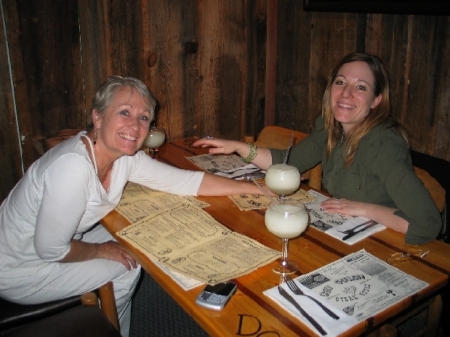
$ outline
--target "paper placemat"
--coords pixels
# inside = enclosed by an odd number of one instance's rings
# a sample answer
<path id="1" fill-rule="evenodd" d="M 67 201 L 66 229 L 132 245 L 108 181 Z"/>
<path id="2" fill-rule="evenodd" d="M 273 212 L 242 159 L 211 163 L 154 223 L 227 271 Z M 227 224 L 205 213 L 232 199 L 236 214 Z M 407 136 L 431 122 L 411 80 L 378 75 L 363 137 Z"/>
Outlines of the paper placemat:
<path id="1" fill-rule="evenodd" d="M 335 320 L 329 316 L 314 302 L 304 296 L 295 295 L 288 288 L 284 283 L 283 288 L 320 324 L 330 337 L 337 336 L 363 320 L 373 316 L 405 298 L 413 295 L 425 288 L 428 284 L 396 268 L 377 258 L 364 250 L 360 250 L 310 273 L 298 277 L 294 279 L 297 285 L 307 294 L 314 297 L 339 316 L 339 320 Z M 310 327 L 319 336 L 319 332 L 307 321 L 293 305 L 280 295 L 279 290 L 275 287 L 263 292 L 278 303 L 281 307 Z"/>
<path id="2" fill-rule="evenodd" d="M 328 197 L 314 190 L 309 190 L 310 195 L 314 197 L 314 201 L 307 201 L 305 204 L 309 212 L 311 226 L 326 233 L 347 244 L 352 245 L 377 232 L 384 230 L 386 227 L 381 224 L 376 224 L 369 228 L 365 229 L 370 220 L 364 217 L 354 217 L 336 213 L 327 213 L 321 206 L 321 202 L 329 198 Z M 353 229 L 353 232 L 360 231 L 360 232 L 347 239 L 346 237 Z M 359 230 L 364 229 L 363 231 Z"/>

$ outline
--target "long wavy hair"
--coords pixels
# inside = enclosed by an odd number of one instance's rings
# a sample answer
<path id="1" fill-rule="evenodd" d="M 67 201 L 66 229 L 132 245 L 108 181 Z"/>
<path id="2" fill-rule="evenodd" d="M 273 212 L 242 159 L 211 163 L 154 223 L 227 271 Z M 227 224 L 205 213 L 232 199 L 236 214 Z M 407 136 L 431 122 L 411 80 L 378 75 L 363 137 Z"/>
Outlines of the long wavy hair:
<path id="1" fill-rule="evenodd" d="M 131 77 L 123 77 L 114 75 L 116 76 L 111 76 L 100 86 L 92 100 L 91 115 L 91 119 L 87 126 L 86 131 L 92 131 L 94 127 L 92 116 L 93 111 L 96 110 L 102 116 L 111 103 L 117 91 L 125 87 L 131 88 L 132 92 L 135 90 L 142 96 L 144 100 L 151 108 L 151 113 L 150 120 L 153 120 L 154 116 L 154 110 L 157 104 L 155 99 L 146 85 L 139 79 Z"/>
<path id="2" fill-rule="evenodd" d="M 328 157 L 331 152 L 344 137 L 344 132 L 341 123 L 335 119 L 332 110 L 330 99 L 330 93 L 331 87 L 335 80 L 339 70 L 345 64 L 357 61 L 365 62 L 369 67 L 374 78 L 375 83 L 374 88 L 374 97 L 382 95 L 380 102 L 375 108 L 371 109 L 366 117 L 352 128 L 352 133 L 345 135 L 344 147 L 345 145 L 344 158 L 345 166 L 348 167 L 352 162 L 361 139 L 374 127 L 383 123 L 398 130 L 404 139 L 407 141 L 406 133 L 403 127 L 392 118 L 390 108 L 390 98 L 389 75 L 387 70 L 379 58 L 375 56 L 365 53 L 351 53 L 344 57 L 336 66 L 333 70 L 329 78 L 323 98 L 322 107 L 322 113 L 325 123 L 325 128 L 328 134 L 326 153 Z"/>

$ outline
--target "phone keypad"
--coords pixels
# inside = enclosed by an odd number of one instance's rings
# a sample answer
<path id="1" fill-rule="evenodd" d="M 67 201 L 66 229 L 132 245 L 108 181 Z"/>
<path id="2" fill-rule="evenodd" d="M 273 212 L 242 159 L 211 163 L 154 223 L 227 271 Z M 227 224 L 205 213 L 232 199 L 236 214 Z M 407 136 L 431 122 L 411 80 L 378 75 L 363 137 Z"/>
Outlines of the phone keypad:
<path id="1" fill-rule="evenodd" d="M 201 298 L 205 300 L 208 300 L 208 302 L 215 303 L 221 303 L 224 301 L 225 297 L 223 295 L 213 294 L 215 293 L 204 292 L 203 294 L 202 292 Z"/>

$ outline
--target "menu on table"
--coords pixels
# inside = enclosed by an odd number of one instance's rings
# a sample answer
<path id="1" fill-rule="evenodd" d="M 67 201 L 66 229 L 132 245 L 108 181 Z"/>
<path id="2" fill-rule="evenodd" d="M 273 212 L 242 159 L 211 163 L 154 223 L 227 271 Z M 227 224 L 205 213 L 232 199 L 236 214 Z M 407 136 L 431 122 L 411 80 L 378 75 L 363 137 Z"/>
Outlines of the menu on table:
<path id="1" fill-rule="evenodd" d="M 246 178 L 248 179 L 253 176 L 257 178 L 264 176 L 265 171 L 260 169 L 252 164 L 245 163 L 242 158 L 236 155 L 220 155 L 204 154 L 202 155 L 187 157 L 186 158 L 190 161 L 202 169 L 210 173 L 229 178 L 236 179 L 242 179 Z"/>
<path id="2" fill-rule="evenodd" d="M 131 183 L 124 191 L 124 196 L 116 209 L 122 214 L 126 215 L 127 219 L 135 219 L 137 213 L 138 219 L 116 234 L 131 245 L 142 252 L 153 261 L 174 272 L 171 276 L 177 279 L 177 273 L 204 283 L 214 284 L 241 276 L 275 260 L 280 257 L 280 252 L 267 247 L 250 238 L 230 230 L 217 221 L 201 208 L 193 200 L 163 192 L 154 191 Z M 188 282 L 184 279 L 181 283 L 185 286 Z"/>

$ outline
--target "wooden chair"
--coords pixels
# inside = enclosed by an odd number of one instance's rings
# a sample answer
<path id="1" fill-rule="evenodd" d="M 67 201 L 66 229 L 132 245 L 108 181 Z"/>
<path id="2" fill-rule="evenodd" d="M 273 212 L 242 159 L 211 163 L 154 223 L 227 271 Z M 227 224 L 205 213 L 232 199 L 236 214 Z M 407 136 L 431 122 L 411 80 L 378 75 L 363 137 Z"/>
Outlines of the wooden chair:
<path id="1" fill-rule="evenodd" d="M 59 131 L 55 137 L 46 138 L 42 136 L 36 136 L 32 138 L 33 143 L 36 149 L 40 155 L 43 155 L 46 151 L 62 142 L 67 139 L 79 133 L 83 129 L 64 129 Z"/>
<path id="2" fill-rule="evenodd" d="M 86 293 L 80 296 L 74 296 L 69 298 L 33 305 L 23 305 L 7 301 L 7 300 L 0 298 L 0 335 L 10 335 L 10 333 L 39 321 L 78 307 L 83 306 L 90 307 L 94 306 L 99 307 L 110 323 L 118 333 L 120 329 L 115 300 L 113 286 L 112 282 L 108 282 L 93 292 Z M 63 319 L 70 319 L 71 315 Z"/>
<path id="3" fill-rule="evenodd" d="M 294 136 L 294 144 L 296 144 L 308 136 L 308 134 L 302 132 L 281 127 L 277 126 L 266 126 L 261 132 L 255 142 L 256 145 L 262 147 L 268 147 L 278 149 L 286 149 L 289 144 L 290 138 L 292 133 Z M 309 186 L 320 191 L 321 187 L 322 175 L 321 164 L 319 164 L 314 167 L 304 172 L 301 172 L 302 180 L 305 179 L 308 181 Z"/>
<path id="4" fill-rule="evenodd" d="M 433 177 L 425 170 L 415 166 L 414 168 L 415 172 L 418 177 L 423 183 L 428 190 L 437 207 L 441 213 L 445 211 L 444 210 L 446 205 L 446 191 L 437 180 Z"/>

